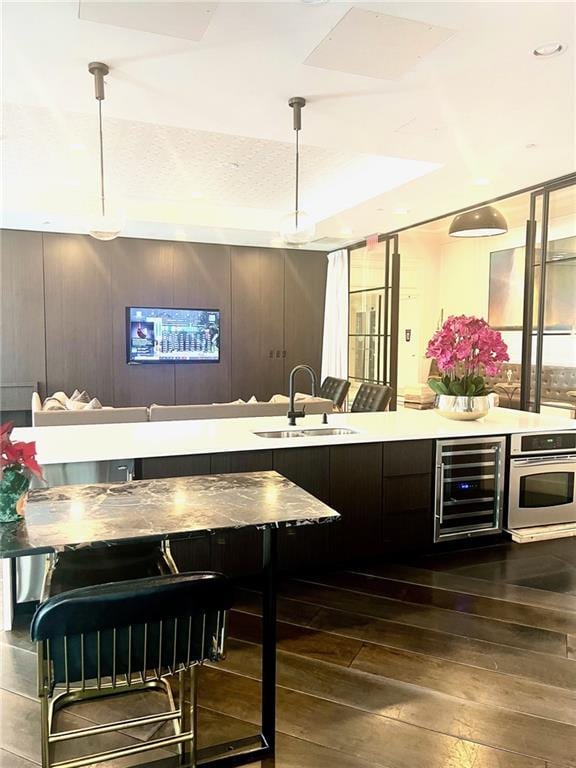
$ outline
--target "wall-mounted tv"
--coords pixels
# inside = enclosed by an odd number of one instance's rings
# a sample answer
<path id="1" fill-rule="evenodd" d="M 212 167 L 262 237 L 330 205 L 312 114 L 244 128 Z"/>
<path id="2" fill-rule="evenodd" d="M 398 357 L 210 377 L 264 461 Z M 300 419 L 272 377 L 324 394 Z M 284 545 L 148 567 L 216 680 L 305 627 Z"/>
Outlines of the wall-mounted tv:
<path id="1" fill-rule="evenodd" d="M 126 307 L 127 362 L 133 364 L 174 363 L 220 362 L 220 311 L 213 309 L 199 309 L 144 307 Z"/>

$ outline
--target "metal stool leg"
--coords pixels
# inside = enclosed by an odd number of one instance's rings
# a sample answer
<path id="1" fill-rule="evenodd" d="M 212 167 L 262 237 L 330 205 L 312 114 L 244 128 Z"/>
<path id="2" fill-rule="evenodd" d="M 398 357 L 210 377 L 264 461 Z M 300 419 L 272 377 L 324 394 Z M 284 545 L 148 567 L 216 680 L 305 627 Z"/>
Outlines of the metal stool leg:
<path id="1" fill-rule="evenodd" d="M 197 731 L 197 667 L 194 665 L 185 670 L 179 671 L 179 701 L 181 732 L 183 734 L 187 732 L 191 732 L 191 739 L 181 744 L 180 753 L 181 763 L 190 768 L 196 768 L 197 762 L 197 741 L 196 737 Z"/>

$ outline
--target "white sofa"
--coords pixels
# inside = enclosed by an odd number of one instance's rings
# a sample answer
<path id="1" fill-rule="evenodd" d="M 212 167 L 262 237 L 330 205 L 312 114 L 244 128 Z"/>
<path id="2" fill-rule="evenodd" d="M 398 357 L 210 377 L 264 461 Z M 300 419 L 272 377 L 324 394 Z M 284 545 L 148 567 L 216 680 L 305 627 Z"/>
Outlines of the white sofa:
<path id="1" fill-rule="evenodd" d="M 288 408 L 288 398 L 281 402 L 261 402 L 183 405 L 158 405 L 154 404 L 149 407 L 106 407 L 95 409 L 65 410 L 42 410 L 42 400 L 35 392 L 32 398 L 32 423 L 34 427 L 95 424 L 132 423 L 201 419 L 210 419 L 277 416 L 286 415 Z M 333 409 L 333 401 L 321 398 L 297 398 L 297 409 L 304 407 L 307 414 L 316 414 L 331 413 Z"/>
<path id="2" fill-rule="evenodd" d="M 176 405 L 172 406 L 152 405 L 149 410 L 149 421 L 160 421 L 206 419 L 257 417 L 277 416 L 286 415 L 288 408 L 287 402 L 261 402 L 251 403 L 234 403 L 190 405 Z M 333 413 L 333 401 L 320 398 L 311 397 L 306 399 L 298 399 L 296 407 L 300 410 L 304 407 L 307 414 L 314 414 Z"/>

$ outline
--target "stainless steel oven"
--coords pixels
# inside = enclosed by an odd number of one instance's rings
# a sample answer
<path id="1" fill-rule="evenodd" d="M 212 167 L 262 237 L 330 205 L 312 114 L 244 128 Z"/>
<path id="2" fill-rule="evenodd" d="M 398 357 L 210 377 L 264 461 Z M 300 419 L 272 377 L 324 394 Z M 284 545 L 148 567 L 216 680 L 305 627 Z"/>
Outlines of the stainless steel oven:
<path id="1" fill-rule="evenodd" d="M 576 430 L 560 431 L 562 432 L 519 434 L 511 436 L 510 470 L 509 477 L 508 528 L 511 529 L 576 522 Z"/>

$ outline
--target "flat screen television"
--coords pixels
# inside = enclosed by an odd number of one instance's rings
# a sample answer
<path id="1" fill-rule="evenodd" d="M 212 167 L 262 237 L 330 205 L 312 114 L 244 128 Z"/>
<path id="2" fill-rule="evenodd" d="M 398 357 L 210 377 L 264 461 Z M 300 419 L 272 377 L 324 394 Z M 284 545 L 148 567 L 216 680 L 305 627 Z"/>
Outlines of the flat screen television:
<path id="1" fill-rule="evenodd" d="M 150 307 L 126 307 L 127 362 L 133 364 L 220 362 L 220 311 L 215 309 L 170 308 Z"/>

